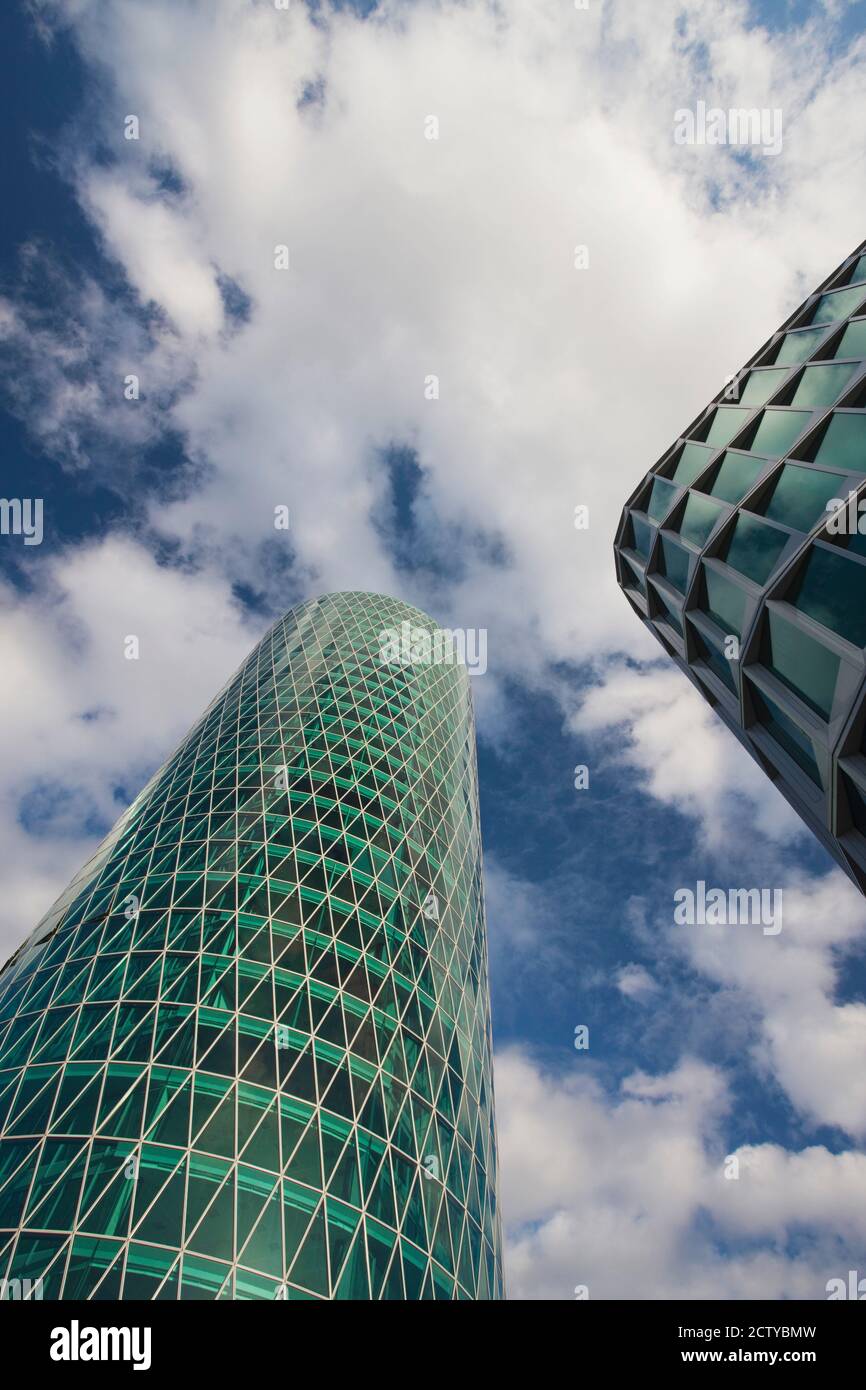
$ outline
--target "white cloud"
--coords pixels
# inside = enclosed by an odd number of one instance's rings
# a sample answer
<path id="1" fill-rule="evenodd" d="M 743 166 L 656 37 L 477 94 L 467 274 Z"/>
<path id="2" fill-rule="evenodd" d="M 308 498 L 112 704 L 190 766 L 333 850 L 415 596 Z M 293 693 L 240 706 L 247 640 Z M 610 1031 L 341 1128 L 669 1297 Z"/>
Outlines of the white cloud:
<path id="1" fill-rule="evenodd" d="M 770 1144 L 744 1145 L 733 1153 L 741 1165 L 739 1179 L 725 1178 L 727 1153 L 721 1136 L 731 1102 L 719 1071 L 688 1058 L 666 1076 L 629 1076 L 612 1098 L 575 1062 L 570 1074 L 551 1075 L 518 1049 L 497 1057 L 497 1094 L 502 1174 L 502 1206 L 507 1220 L 509 1297 L 523 1299 L 571 1299 L 577 1285 L 588 1285 L 590 1299 L 823 1299 L 828 1278 L 843 1277 L 862 1252 L 866 1231 L 862 1202 L 866 1170 L 866 1155 L 814 1147 L 795 1153 Z"/>
<path id="2" fill-rule="evenodd" d="M 644 966 L 632 962 L 619 968 L 615 976 L 615 984 L 620 993 L 630 999 L 641 1002 L 658 993 L 659 986 Z"/>
<path id="3" fill-rule="evenodd" d="M 508 720 L 503 674 L 567 698 L 550 662 L 591 663 L 598 677 L 571 726 L 602 741 L 618 725 L 630 733 L 622 756 L 657 800 L 695 817 L 708 847 L 736 846 L 759 830 L 773 846 L 800 834 L 794 814 L 675 670 L 634 668 L 658 652 L 615 586 L 610 544 L 622 502 L 657 457 L 801 298 L 862 237 L 862 140 L 856 121 L 866 56 L 863 40 L 834 64 L 822 6 L 803 29 L 771 37 L 747 24 L 748 6 L 704 0 L 611 1 L 582 13 L 557 0 L 388 5 L 363 23 L 347 9 L 317 17 L 237 0 L 43 2 L 36 9 L 71 28 L 93 73 L 93 100 L 62 155 L 79 198 L 138 300 L 138 313 L 85 281 L 59 294 L 64 324 L 22 296 L 0 305 L 0 333 L 20 358 L 12 400 L 65 465 L 99 468 L 131 488 L 144 446 L 176 431 L 191 462 L 178 500 L 151 502 L 150 521 L 199 571 L 161 568 L 138 543 L 121 539 L 33 562 L 33 595 L 5 591 L 0 619 L 10 678 L 0 704 L 6 791 L 0 813 L 8 940 L 32 923 L 87 854 L 80 813 L 112 816 L 114 791 L 161 760 L 255 640 L 230 597 L 237 579 L 284 605 L 288 586 L 272 523 L 275 504 L 291 506 L 295 595 L 357 586 L 401 592 L 449 623 L 488 627 L 490 671 L 478 693 L 491 727 Z M 597 1296 L 817 1297 L 858 1216 L 859 1156 L 750 1146 L 744 1165 L 761 1180 L 718 1188 L 726 1082 L 718 1070 L 687 1060 L 668 1078 L 633 1077 L 613 1102 L 586 1074 L 558 1081 L 511 1053 L 497 1070 L 512 1295 L 565 1297 L 581 1281 Z M 754 1057 L 809 1120 L 863 1129 L 863 1008 L 835 1000 L 839 963 L 862 929 L 838 878 L 799 888 L 780 938 L 751 943 L 690 936 L 676 949 L 755 1014 L 762 1045 Z M 726 150 L 673 145 L 673 112 L 697 100 L 784 109 L 784 153 L 751 166 Z M 424 475 L 418 523 L 438 570 L 399 574 L 379 526 L 390 504 L 379 450 L 395 442 L 414 446 Z M 540 895 L 495 867 L 489 889 L 514 961 L 533 959 Z M 696 1228 L 704 1209 L 733 1240 L 751 1220 L 768 1235 L 764 1247 L 724 1258 Z M 811 1256 L 789 1257 L 773 1242 L 796 1222 L 797 1203 L 819 1229 Z M 27 835 L 18 818 L 23 801 L 56 796 L 47 836 Z M 249 323 L 234 320 L 221 299 L 228 278 L 250 299 Z M 140 370 L 143 401 L 125 408 L 118 393 L 125 373 Z M 124 663 L 119 643 L 128 631 L 142 636 L 142 662 Z M 125 114 L 140 117 L 141 141 L 123 141 Z M 576 504 L 590 505 L 590 531 L 574 531 Z M 274 270 L 274 246 L 290 246 L 291 270 Z M 626 966 L 619 991 L 649 997 Z M 590 269 L 574 270 L 575 245 L 590 247 Z M 30 277 L 47 264 L 37 248 L 24 256 Z M 423 398 L 428 374 L 440 377 L 440 399 Z M 423 136 L 429 114 L 439 116 L 439 141 Z"/>
<path id="4" fill-rule="evenodd" d="M 160 764 L 244 658 L 256 636 L 220 581 L 162 567 L 139 545 L 116 536 L 100 544 L 77 549 L 39 575 L 36 589 L 28 595 L 0 586 L 0 645 L 4 653 L 4 680 L 0 688 L 0 758 L 4 772 L 0 814 L 0 873 L 6 886 L 0 916 L 0 940 L 7 953 L 38 920 L 92 850 L 95 836 L 85 828 L 89 820 L 111 824 L 149 773 Z M 31 804 L 38 810 L 39 834 L 31 834 L 20 817 Z M 140 659 L 126 660 L 123 641 L 129 634 L 139 637 Z"/>

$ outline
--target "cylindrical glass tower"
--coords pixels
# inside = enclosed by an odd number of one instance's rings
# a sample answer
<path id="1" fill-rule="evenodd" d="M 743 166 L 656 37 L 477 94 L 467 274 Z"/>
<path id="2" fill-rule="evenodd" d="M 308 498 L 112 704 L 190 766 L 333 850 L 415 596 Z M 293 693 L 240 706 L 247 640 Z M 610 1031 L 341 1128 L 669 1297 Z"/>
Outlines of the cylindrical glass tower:
<path id="1" fill-rule="evenodd" d="M 271 629 L 162 769 L 149 782 L 63 896 L 0 974 L 0 1280 L 41 1280 L 44 1298 L 155 1299 L 479 1299 L 502 1297 L 487 968 L 473 721 L 468 676 L 425 614 L 378 594 L 340 593 L 298 606 Z"/>

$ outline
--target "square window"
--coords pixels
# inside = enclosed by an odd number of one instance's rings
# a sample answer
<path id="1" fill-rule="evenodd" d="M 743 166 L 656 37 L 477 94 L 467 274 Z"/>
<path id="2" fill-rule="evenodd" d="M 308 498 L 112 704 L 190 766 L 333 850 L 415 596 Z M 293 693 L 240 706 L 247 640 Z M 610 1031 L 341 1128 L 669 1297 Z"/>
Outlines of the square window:
<path id="1" fill-rule="evenodd" d="M 833 551 L 814 545 L 789 600 L 795 607 L 857 647 L 866 647 L 866 567 L 839 550 Z"/>
<path id="2" fill-rule="evenodd" d="M 682 537 L 702 549 L 712 531 L 724 514 L 724 508 L 703 494 L 694 492 L 689 495 L 682 520 L 679 527 L 679 532 Z"/>
<path id="3" fill-rule="evenodd" d="M 776 457 L 786 455 L 794 441 L 806 426 L 811 418 L 809 412 L 768 408 L 763 415 L 754 438 L 749 447 L 751 452 Z"/>
<path id="4" fill-rule="evenodd" d="M 847 365 L 830 363 L 806 366 L 792 401 L 793 406 L 807 406 L 814 408 L 830 406 L 837 400 L 853 373 L 857 370 L 854 364 Z"/>
<path id="5" fill-rule="evenodd" d="M 728 452 L 724 457 L 721 465 L 709 490 L 710 495 L 733 504 L 738 504 L 751 489 L 765 465 L 763 461 L 742 453 Z"/>
<path id="6" fill-rule="evenodd" d="M 738 518 L 723 558 L 728 565 L 745 575 L 761 587 L 767 582 L 789 539 L 787 533 L 765 523 L 745 511 Z"/>
<path id="7" fill-rule="evenodd" d="M 856 311 L 866 298 L 866 289 L 861 286 L 857 288 L 845 288 L 820 296 L 810 321 L 811 325 L 824 325 L 837 322 L 850 316 Z"/>
<path id="8" fill-rule="evenodd" d="M 823 719 L 829 719 L 832 708 L 840 662 L 838 656 L 775 612 L 768 612 L 767 635 L 767 667 Z"/>
<path id="9" fill-rule="evenodd" d="M 785 464 L 777 481 L 771 499 L 763 511 L 767 518 L 802 532 L 808 532 L 826 513 L 828 502 L 843 495 L 844 478 L 840 475 L 822 472 L 793 464 Z"/>
<path id="10" fill-rule="evenodd" d="M 826 465 L 845 469 L 852 472 L 866 473 L 866 412 L 835 412 L 831 418 L 814 460 Z"/>

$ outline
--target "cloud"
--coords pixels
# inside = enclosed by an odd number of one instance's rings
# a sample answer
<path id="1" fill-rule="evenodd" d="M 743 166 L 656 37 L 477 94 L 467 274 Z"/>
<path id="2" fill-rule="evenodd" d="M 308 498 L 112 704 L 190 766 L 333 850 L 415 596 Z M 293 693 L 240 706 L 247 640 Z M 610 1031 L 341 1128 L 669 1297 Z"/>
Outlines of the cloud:
<path id="1" fill-rule="evenodd" d="M 77 549 L 50 565 L 40 567 L 31 593 L 0 585 L 0 645 L 4 653 L 4 680 L 0 693 L 0 757 L 4 771 L 0 816 L 0 873 L 7 888 L 0 913 L 0 941 L 7 954 L 36 923 L 151 772 L 155 770 L 247 654 L 256 634 L 221 582 L 161 566 L 136 542 L 118 536 Z M 139 659 L 125 659 L 125 639 L 131 635 L 139 637 Z"/>
<path id="2" fill-rule="evenodd" d="M 638 964 L 630 963 L 617 969 L 615 977 L 616 988 L 627 998 L 640 1002 L 657 993 L 659 987 L 646 968 Z"/>
<path id="3" fill-rule="evenodd" d="M 744 1145 L 729 1155 L 722 1137 L 731 1102 L 723 1075 L 716 1069 L 688 1058 L 664 1075 L 633 1074 L 611 1095 L 576 1062 L 570 1074 L 546 1071 L 525 1053 L 515 1048 L 497 1056 L 497 1094 L 502 1171 L 502 1206 L 507 1219 L 509 1297 L 521 1299 L 571 1299 L 579 1285 L 588 1286 L 590 1299 L 824 1299 L 827 1279 L 843 1276 L 861 1260 L 866 1230 L 861 1198 L 866 1177 L 866 1155 L 850 1151 L 834 1154 L 819 1145 L 796 1153 L 771 1144 Z M 731 1155 L 739 1160 L 739 1178 L 725 1178 Z"/>
<path id="4" fill-rule="evenodd" d="M 668 663 L 640 667 L 621 661 L 611 661 L 571 714 L 568 723 L 575 732 L 608 736 L 609 755 L 637 771 L 642 789 L 659 801 L 695 818 L 707 846 L 733 846 L 758 831 L 773 841 L 789 841 L 808 832 L 760 767 L 753 761 L 680 671 Z"/>

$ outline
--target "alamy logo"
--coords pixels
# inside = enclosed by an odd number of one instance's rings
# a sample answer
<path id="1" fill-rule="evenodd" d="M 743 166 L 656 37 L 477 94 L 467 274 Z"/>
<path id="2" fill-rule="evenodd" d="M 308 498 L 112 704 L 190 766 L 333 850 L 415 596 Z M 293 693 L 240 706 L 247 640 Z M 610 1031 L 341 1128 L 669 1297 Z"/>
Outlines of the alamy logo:
<path id="1" fill-rule="evenodd" d="M 42 1276 L 35 1279 L 0 1279 L 0 1301 L 42 1300 L 44 1296 L 43 1281 Z"/>
<path id="2" fill-rule="evenodd" d="M 398 629 L 385 629 L 380 634 L 380 661 L 387 664 L 414 665 L 464 665 L 470 675 L 483 674 L 487 668 L 487 629 L 440 629 L 430 630 L 404 621 Z"/>
<path id="3" fill-rule="evenodd" d="M 861 1278 L 857 1270 L 849 1270 L 847 1280 L 839 1277 L 829 1279 L 825 1286 L 828 1301 L 846 1300 L 859 1301 L 866 1301 L 866 1278 Z"/>
<path id="4" fill-rule="evenodd" d="M 695 889 L 681 888 L 674 892 L 674 922 L 678 925 L 720 925 L 761 924 L 764 935 L 776 935 L 782 930 L 782 889 L 733 889 L 707 888 L 705 881 L 699 880 Z"/>
<path id="5" fill-rule="evenodd" d="M 866 497 L 858 499 L 856 491 L 849 491 L 847 499 L 833 498 L 826 503 L 826 511 L 832 513 L 826 527 L 827 532 L 832 535 L 866 535 Z"/>
<path id="6" fill-rule="evenodd" d="M 134 1371 L 149 1369 L 151 1364 L 151 1329 L 147 1327 L 106 1327 L 80 1326 L 78 1320 L 73 1319 L 69 1327 L 55 1327 L 51 1333 L 50 1358 L 55 1361 L 132 1361 Z"/>
<path id="7" fill-rule="evenodd" d="M 5 536 L 10 535 L 23 536 L 25 545 L 40 545 L 43 538 L 43 499 L 0 498 L 0 535 Z"/>
<path id="8" fill-rule="evenodd" d="M 674 113 L 674 142 L 680 145 L 747 145 L 760 146 L 763 155 L 778 155 L 782 148 L 782 109 L 756 108 L 748 109 L 734 108 L 727 111 L 714 107 L 708 109 L 706 103 L 700 99 L 694 110 L 682 108 Z"/>

